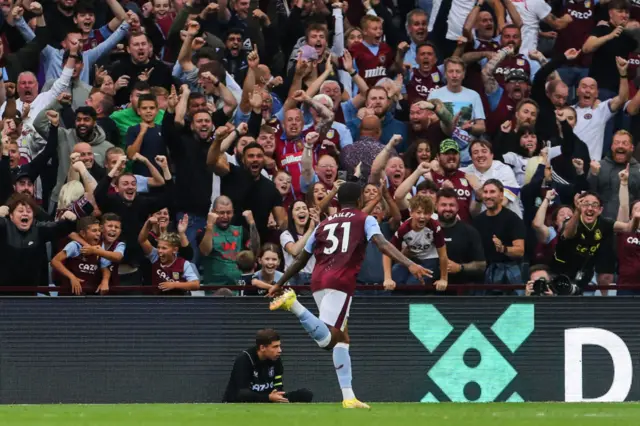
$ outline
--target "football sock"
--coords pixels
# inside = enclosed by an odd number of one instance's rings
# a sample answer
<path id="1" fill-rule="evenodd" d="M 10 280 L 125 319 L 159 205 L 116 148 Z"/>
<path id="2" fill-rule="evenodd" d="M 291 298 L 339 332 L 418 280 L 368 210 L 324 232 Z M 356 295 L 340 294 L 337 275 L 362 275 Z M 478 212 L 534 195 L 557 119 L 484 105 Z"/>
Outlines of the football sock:
<path id="1" fill-rule="evenodd" d="M 321 348 L 327 347 L 331 341 L 331 333 L 327 325 L 305 308 L 301 303 L 296 300 L 293 304 L 290 310 L 297 316 L 302 326 Z"/>
<path id="2" fill-rule="evenodd" d="M 349 344 L 345 343 L 337 343 L 333 349 L 333 360 L 340 387 L 341 388 L 344 400 L 354 399 L 355 397 L 352 387 L 352 381 L 351 360 L 349 352 Z"/>

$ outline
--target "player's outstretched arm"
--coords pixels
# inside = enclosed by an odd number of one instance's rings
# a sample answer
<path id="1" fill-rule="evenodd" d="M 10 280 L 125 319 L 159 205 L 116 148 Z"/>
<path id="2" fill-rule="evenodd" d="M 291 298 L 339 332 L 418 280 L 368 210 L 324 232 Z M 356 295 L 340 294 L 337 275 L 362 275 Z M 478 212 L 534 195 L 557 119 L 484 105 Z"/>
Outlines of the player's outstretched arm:
<path id="1" fill-rule="evenodd" d="M 297 257 L 293 264 L 287 269 L 277 283 L 270 288 L 268 294 L 269 297 L 273 297 L 277 293 L 284 283 L 288 282 L 291 278 L 300 272 L 305 267 L 312 255 L 309 251 L 303 249 L 301 253 Z"/>
<path id="2" fill-rule="evenodd" d="M 425 276 L 432 277 L 432 271 L 416 264 L 405 256 L 393 245 L 380 234 L 376 234 L 370 240 L 376 245 L 380 252 L 394 260 L 394 261 L 403 265 L 418 279 L 423 283 L 423 277 Z"/>

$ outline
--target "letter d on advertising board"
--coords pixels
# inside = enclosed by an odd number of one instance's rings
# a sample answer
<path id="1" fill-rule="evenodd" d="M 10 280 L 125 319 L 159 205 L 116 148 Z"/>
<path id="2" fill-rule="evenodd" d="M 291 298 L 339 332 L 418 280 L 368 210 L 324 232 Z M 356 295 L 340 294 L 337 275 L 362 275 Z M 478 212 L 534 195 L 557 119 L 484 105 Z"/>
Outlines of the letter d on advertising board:
<path id="1" fill-rule="evenodd" d="M 633 373 L 632 359 L 627 346 L 619 336 L 607 330 L 596 328 L 576 328 L 565 330 L 565 402 L 623 402 L 627 397 L 631 388 Z M 613 363 L 613 381 L 608 391 L 602 396 L 595 398 L 583 398 L 583 349 L 584 345 L 594 345 L 604 348 L 609 354 Z"/>

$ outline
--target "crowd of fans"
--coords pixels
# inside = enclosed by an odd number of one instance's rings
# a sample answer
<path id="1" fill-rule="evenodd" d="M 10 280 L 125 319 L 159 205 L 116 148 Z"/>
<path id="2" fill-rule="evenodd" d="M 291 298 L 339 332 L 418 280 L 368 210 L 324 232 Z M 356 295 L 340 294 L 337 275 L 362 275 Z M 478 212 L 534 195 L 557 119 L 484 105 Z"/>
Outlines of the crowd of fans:
<path id="1" fill-rule="evenodd" d="M 340 211 L 336 190 L 346 180 L 362 184 L 362 208 L 378 220 L 384 233 L 404 253 L 432 271 L 437 292 L 447 292 L 447 284 L 527 284 L 525 294 L 535 293 L 533 280 L 565 276 L 585 293 L 591 284 L 633 284 L 640 262 L 640 167 L 634 137 L 640 103 L 636 80 L 640 59 L 640 6 L 627 0 L 426 0 L 410 1 L 258 0 L 104 0 L 0 0 L 0 113 L 2 117 L 0 181 L 0 286 L 60 286 L 59 295 L 108 294 L 116 287 L 146 285 L 154 294 L 263 294 L 299 254 L 319 222 Z M 412 282 L 410 274 L 369 244 L 358 281 L 383 284 L 388 291 Z M 307 284 L 314 266 L 314 258 L 289 284 Z"/>

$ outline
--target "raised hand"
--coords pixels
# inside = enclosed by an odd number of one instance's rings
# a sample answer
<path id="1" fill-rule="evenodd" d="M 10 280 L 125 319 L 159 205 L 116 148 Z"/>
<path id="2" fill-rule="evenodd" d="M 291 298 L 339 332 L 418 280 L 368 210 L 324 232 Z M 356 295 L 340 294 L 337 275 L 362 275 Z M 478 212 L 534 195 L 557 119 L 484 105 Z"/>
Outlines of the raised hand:
<path id="1" fill-rule="evenodd" d="M 620 180 L 620 183 L 623 185 L 627 185 L 629 180 L 629 169 L 630 165 L 628 162 L 626 168 L 620 171 L 618 175 Z"/>
<path id="2" fill-rule="evenodd" d="M 248 123 L 244 122 L 241 122 L 236 128 L 236 129 L 240 136 L 243 136 L 247 134 L 248 130 Z"/>
<path id="3" fill-rule="evenodd" d="M 68 92 L 63 92 L 57 97 L 57 101 L 62 105 L 71 105 L 72 99 L 72 97 L 70 93 Z"/>
<path id="4" fill-rule="evenodd" d="M 616 64 L 619 74 L 625 76 L 627 75 L 628 64 L 628 60 L 621 57 L 616 56 Z"/>
<path id="5" fill-rule="evenodd" d="M 176 85 L 172 85 L 169 97 L 168 98 L 168 105 L 170 109 L 174 110 L 178 104 L 179 100 L 175 86 Z"/>
<path id="6" fill-rule="evenodd" d="M 156 163 L 159 166 L 163 169 L 169 168 L 168 167 L 168 161 L 166 156 L 162 155 L 156 155 L 154 159 Z"/>
<path id="7" fill-rule="evenodd" d="M 200 29 L 200 25 L 197 21 L 193 20 L 188 22 L 187 27 L 187 34 L 193 37 L 194 37 L 199 33 Z"/>
<path id="8" fill-rule="evenodd" d="M 258 45 L 254 44 L 253 49 L 247 56 L 247 61 L 249 68 L 255 69 L 259 66 L 260 62 L 260 58 L 258 52 L 257 46 Z"/>
<path id="9" fill-rule="evenodd" d="M 46 114 L 48 121 L 49 119 L 50 124 L 56 127 L 60 126 L 59 125 L 60 119 L 60 115 L 57 111 L 53 110 L 49 110 L 44 114 Z"/>
<path id="10" fill-rule="evenodd" d="M 500 128 L 503 133 L 510 133 L 512 129 L 512 121 L 510 120 L 508 120 L 503 123 L 502 124 Z"/>
<path id="11" fill-rule="evenodd" d="M 573 158 L 572 160 L 572 164 L 578 175 L 582 175 L 584 172 L 584 162 L 582 159 L 578 158 Z"/>
<path id="12" fill-rule="evenodd" d="M 249 225 L 255 224 L 255 222 L 253 214 L 251 210 L 247 210 L 242 212 L 242 214 L 246 221 Z"/>
<path id="13" fill-rule="evenodd" d="M 122 75 L 122 76 L 118 78 L 114 84 L 114 87 L 116 91 L 120 90 L 120 89 L 128 86 L 129 85 L 130 77 L 127 75 Z"/>
<path id="14" fill-rule="evenodd" d="M 207 216 L 207 227 L 210 228 L 214 228 L 212 227 L 216 224 L 218 217 L 218 215 L 214 212 L 209 212 Z"/>
<path id="15" fill-rule="evenodd" d="M 590 163 L 590 173 L 595 176 L 596 176 L 599 174 L 601 166 L 599 161 L 593 160 Z"/>
<path id="16" fill-rule="evenodd" d="M 201 37 L 195 37 L 192 41 L 191 46 L 193 51 L 197 51 L 204 47 L 206 43 L 205 39 Z"/>
<path id="17" fill-rule="evenodd" d="M 154 68 L 154 67 L 151 68 L 144 71 L 138 76 L 138 80 L 141 81 L 148 81 L 152 72 L 153 72 Z"/>
<path id="18" fill-rule="evenodd" d="M 259 90 L 254 90 L 249 100 L 251 105 L 252 109 L 257 110 L 261 110 L 262 108 L 263 101 L 262 96 Z"/>
<path id="19" fill-rule="evenodd" d="M 145 18 L 149 18 L 152 15 L 153 11 L 153 5 L 151 2 L 147 2 L 142 5 L 142 9 L 143 15 Z"/>
<path id="20" fill-rule="evenodd" d="M 550 203 L 556 198 L 557 194 L 557 192 L 553 189 L 546 191 L 545 199 Z"/>
<path id="21" fill-rule="evenodd" d="M 179 234 L 185 234 L 187 230 L 189 222 L 189 218 L 187 214 L 184 214 L 183 216 L 178 223 L 177 228 L 177 230 Z"/>

